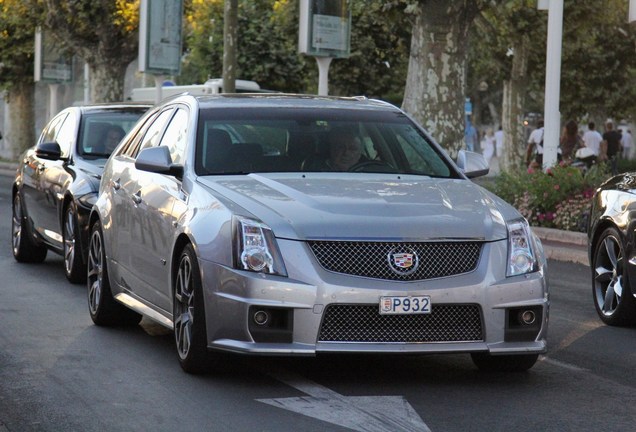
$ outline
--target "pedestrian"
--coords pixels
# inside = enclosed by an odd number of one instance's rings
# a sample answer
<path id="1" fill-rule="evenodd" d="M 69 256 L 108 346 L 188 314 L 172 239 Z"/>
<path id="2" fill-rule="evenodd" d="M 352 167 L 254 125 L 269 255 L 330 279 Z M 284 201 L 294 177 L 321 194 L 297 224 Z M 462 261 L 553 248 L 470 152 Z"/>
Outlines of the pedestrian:
<path id="1" fill-rule="evenodd" d="M 492 128 L 488 128 L 481 142 L 482 153 L 487 162 L 489 166 L 495 152 L 495 137 Z"/>
<path id="2" fill-rule="evenodd" d="M 593 152 L 595 157 L 598 157 L 600 153 L 600 145 L 603 139 L 600 133 L 595 130 L 595 124 L 592 120 L 588 125 L 588 130 L 584 134 L 582 139 L 585 146 Z"/>
<path id="3" fill-rule="evenodd" d="M 466 122 L 465 135 L 465 139 L 466 149 L 471 152 L 475 151 L 475 144 L 478 139 L 478 135 L 477 131 L 474 126 L 473 126 L 469 117 L 468 116 Z"/>
<path id="4" fill-rule="evenodd" d="M 560 141 L 561 156 L 563 161 L 568 164 L 571 163 L 576 151 L 584 145 L 582 140 L 578 133 L 578 126 L 575 120 L 569 120 L 565 126 Z"/>
<path id="5" fill-rule="evenodd" d="M 633 138 L 630 129 L 626 129 L 622 135 L 622 143 L 623 151 L 622 155 L 623 159 L 629 160 L 633 160 L 634 147 Z"/>
<path id="6" fill-rule="evenodd" d="M 601 148 L 599 158 L 601 161 L 605 160 L 609 161 L 612 175 L 616 175 L 618 173 L 617 168 L 617 160 L 621 152 L 621 136 L 620 132 L 616 131 L 612 121 L 609 119 L 606 123 L 606 130 L 602 137 Z"/>
<path id="7" fill-rule="evenodd" d="M 539 120 L 537 123 L 537 128 L 530 134 L 526 151 L 526 165 L 532 169 L 542 169 L 543 163 L 543 146 L 544 124 L 544 120 Z"/>
<path id="8" fill-rule="evenodd" d="M 504 142 L 504 133 L 501 126 L 500 125 L 498 129 L 495 133 L 496 153 L 497 158 L 501 158 L 503 156 Z"/>

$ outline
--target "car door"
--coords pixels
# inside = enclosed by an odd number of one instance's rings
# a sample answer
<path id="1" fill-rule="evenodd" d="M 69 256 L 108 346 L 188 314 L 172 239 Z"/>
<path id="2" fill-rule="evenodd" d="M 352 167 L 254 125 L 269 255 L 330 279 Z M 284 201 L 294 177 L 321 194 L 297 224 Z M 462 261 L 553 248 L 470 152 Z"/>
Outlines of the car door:
<path id="1" fill-rule="evenodd" d="M 111 216 L 113 224 L 112 258 L 116 260 L 116 264 L 119 268 L 117 281 L 121 284 L 123 288 L 143 299 L 149 299 L 148 286 L 144 281 L 145 275 L 152 271 L 153 263 L 147 258 L 149 251 L 143 249 L 153 244 L 151 240 L 145 237 L 147 230 L 144 226 L 147 218 L 144 213 L 146 207 L 145 203 L 139 200 L 140 183 L 145 184 L 148 180 L 143 177 L 148 174 L 137 170 L 134 165 L 134 160 L 140 150 L 157 145 L 167 122 L 173 114 L 173 107 L 159 113 L 149 124 L 136 146 L 127 154 L 116 158 L 112 161 L 113 169 L 111 176 L 112 182 L 112 203 Z M 143 242 L 143 248 L 138 242 Z"/>
<path id="2" fill-rule="evenodd" d="M 60 145 L 61 158 L 57 160 L 50 160 L 44 161 L 45 168 L 42 172 L 41 178 L 42 192 L 44 196 L 42 210 L 42 220 L 40 224 L 43 237 L 54 246 L 62 248 L 63 244 L 62 231 L 62 209 L 65 192 L 73 180 L 74 174 L 68 168 L 72 162 L 73 148 L 76 144 L 78 131 L 78 118 L 72 110 L 63 121 L 56 135 L 55 140 Z"/>
<path id="3" fill-rule="evenodd" d="M 132 268 L 137 269 L 141 278 L 140 283 L 145 285 L 143 290 L 145 299 L 162 310 L 168 315 L 172 313 L 171 304 L 171 279 L 170 268 L 171 253 L 174 239 L 176 222 L 185 209 L 184 201 L 188 200 L 181 187 L 181 180 L 169 175 L 137 171 L 137 190 L 134 195 L 137 205 L 134 210 L 138 213 L 135 219 L 139 221 L 138 230 L 133 231 L 131 250 Z M 169 147 L 172 163 L 183 164 L 188 139 L 189 119 L 188 110 L 184 107 L 177 107 L 157 145 Z M 182 205 L 175 205 L 176 201 Z"/>
<path id="4" fill-rule="evenodd" d="M 27 158 L 23 160 L 24 182 L 22 189 L 22 195 L 26 212 L 33 225 L 33 227 L 40 237 L 49 238 L 44 233 L 51 223 L 47 219 L 48 208 L 51 204 L 46 202 L 50 197 L 48 190 L 48 182 L 46 170 L 53 165 L 53 161 L 46 160 L 37 156 L 34 148 Z M 48 142 L 54 142 L 56 137 L 69 113 L 68 111 L 63 111 L 56 116 L 44 127 L 37 144 Z"/>

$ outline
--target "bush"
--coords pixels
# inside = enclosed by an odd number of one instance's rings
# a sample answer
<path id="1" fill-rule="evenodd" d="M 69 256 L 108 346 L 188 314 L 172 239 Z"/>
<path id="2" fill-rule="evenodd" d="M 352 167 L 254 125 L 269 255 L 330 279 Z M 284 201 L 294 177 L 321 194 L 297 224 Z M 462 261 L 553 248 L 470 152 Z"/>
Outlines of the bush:
<path id="1" fill-rule="evenodd" d="M 594 166 L 586 171 L 570 166 L 555 166 L 545 173 L 541 170 L 536 171 L 502 172 L 490 186 L 486 186 L 503 199 L 513 205 L 533 226 L 537 226 L 584 232 L 592 196 L 596 188 L 609 177 L 607 166 L 603 164 Z"/>

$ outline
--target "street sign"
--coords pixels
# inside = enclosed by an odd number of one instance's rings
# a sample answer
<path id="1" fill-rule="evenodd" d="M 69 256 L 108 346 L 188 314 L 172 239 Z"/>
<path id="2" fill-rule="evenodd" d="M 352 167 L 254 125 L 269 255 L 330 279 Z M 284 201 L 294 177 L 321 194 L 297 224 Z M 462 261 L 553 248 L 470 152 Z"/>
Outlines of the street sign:
<path id="1" fill-rule="evenodd" d="M 139 71 L 159 75 L 175 75 L 180 74 L 182 36 L 183 0 L 142 0 L 140 7 L 139 52 Z"/>
<path id="2" fill-rule="evenodd" d="M 350 0 L 300 0 L 299 45 L 299 52 L 316 57 L 347 58 L 350 54 L 351 15 Z"/>
<path id="3" fill-rule="evenodd" d="M 73 77 L 72 56 L 65 54 L 56 48 L 55 42 L 49 34 L 45 32 L 40 28 L 37 28 L 35 34 L 35 48 L 34 81 L 38 82 L 57 83 L 71 82 Z"/>

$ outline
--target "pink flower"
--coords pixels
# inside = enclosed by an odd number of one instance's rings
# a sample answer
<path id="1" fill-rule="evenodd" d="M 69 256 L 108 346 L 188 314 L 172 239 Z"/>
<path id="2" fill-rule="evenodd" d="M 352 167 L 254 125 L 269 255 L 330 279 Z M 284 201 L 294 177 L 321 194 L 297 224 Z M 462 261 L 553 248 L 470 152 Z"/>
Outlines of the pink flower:
<path id="1" fill-rule="evenodd" d="M 557 183 L 555 186 L 554 184 L 554 189 L 557 190 L 561 189 L 560 188 L 560 187 Z"/>

